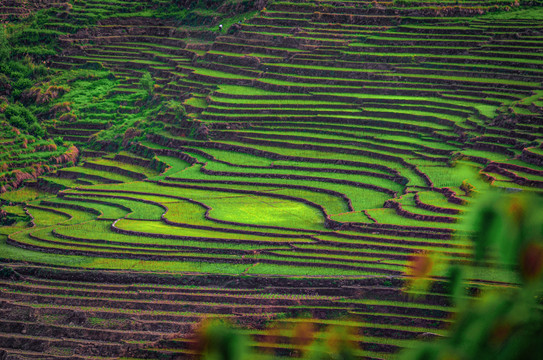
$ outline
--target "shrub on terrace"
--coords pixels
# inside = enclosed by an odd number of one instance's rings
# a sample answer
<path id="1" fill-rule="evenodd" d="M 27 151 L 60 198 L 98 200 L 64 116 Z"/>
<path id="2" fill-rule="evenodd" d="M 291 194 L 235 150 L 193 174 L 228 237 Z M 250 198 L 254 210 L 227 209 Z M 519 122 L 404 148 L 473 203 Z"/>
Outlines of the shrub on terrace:
<path id="1" fill-rule="evenodd" d="M 145 71 L 142 76 L 139 82 L 140 88 L 146 91 L 148 98 L 151 98 L 153 95 L 154 87 L 155 83 L 151 75 L 148 71 Z"/>
<path id="2" fill-rule="evenodd" d="M 53 139 L 55 144 L 58 146 L 62 145 L 64 142 L 64 141 L 62 136 L 58 136 Z"/>
<path id="3" fill-rule="evenodd" d="M 43 138 L 45 135 L 45 131 L 36 121 L 29 126 L 28 131 L 31 134 L 37 137 L 38 138 Z"/>
<path id="4" fill-rule="evenodd" d="M 36 117 L 30 110 L 19 103 L 10 104 L 4 109 L 4 114 L 8 122 L 13 126 L 19 129 L 25 130 L 34 135 L 38 137 L 41 137 L 45 135 L 45 133 L 38 122 Z"/>
<path id="5" fill-rule="evenodd" d="M 175 115 L 177 120 L 184 120 L 187 114 L 185 107 L 183 106 L 181 102 L 173 100 L 170 100 L 162 104 L 162 109 L 167 112 L 171 112 Z"/>
<path id="6" fill-rule="evenodd" d="M 199 140 L 207 140 L 209 135 L 210 130 L 209 129 L 207 125 L 200 121 L 193 121 L 190 125 L 188 137 L 191 138 Z"/>

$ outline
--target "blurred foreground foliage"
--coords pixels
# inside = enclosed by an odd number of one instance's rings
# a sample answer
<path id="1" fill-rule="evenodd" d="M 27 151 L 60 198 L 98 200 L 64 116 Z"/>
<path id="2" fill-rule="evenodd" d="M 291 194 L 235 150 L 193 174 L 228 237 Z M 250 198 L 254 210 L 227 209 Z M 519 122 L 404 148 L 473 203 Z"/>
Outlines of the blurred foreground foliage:
<path id="1" fill-rule="evenodd" d="M 345 327 L 331 326 L 320 336 L 316 327 L 311 321 L 301 321 L 290 329 L 274 327 L 268 329 L 265 342 L 269 344 L 278 343 L 285 333 L 290 334 L 290 353 L 292 357 L 310 360 L 355 360 L 356 344 L 350 340 L 353 335 Z M 250 349 L 248 339 L 236 329 L 225 322 L 219 321 L 213 322 L 204 322 L 195 333 L 196 340 L 194 349 L 196 353 L 201 354 L 201 358 L 207 360 L 254 360 L 254 352 Z M 269 348 L 269 358 L 273 360 L 273 349 Z M 258 358 L 262 359 L 267 354 L 259 354 Z"/>
<path id="2" fill-rule="evenodd" d="M 472 239 L 474 243 L 473 266 L 450 265 L 448 269 L 447 287 L 453 303 L 457 304 L 456 320 L 448 335 L 436 341 L 423 342 L 399 355 L 401 360 L 490 360 L 543 359 L 543 318 L 542 314 L 543 264 L 543 202 L 541 197 L 531 194 L 503 194 L 493 193 L 480 200 L 472 215 Z M 291 331 L 292 356 L 309 360 L 345 360 L 358 358 L 356 346 L 350 341 L 351 337 L 344 328 L 331 327 L 324 337 L 317 335 L 311 322 L 301 322 Z M 225 322 L 203 324 L 195 334 L 197 350 L 205 360 L 243 360 L 252 358 L 248 340 L 235 329 Z M 492 286 L 479 297 L 469 299 L 465 294 L 468 283 L 477 284 L 477 267 L 506 267 L 518 275 L 519 284 Z M 437 257 L 426 252 L 413 256 L 406 272 L 406 291 L 420 292 L 421 287 L 429 288 L 432 281 L 432 270 L 436 268 Z M 273 328 L 267 332 L 273 337 Z M 475 275 L 467 276 L 471 270 Z"/>
<path id="3" fill-rule="evenodd" d="M 435 343 L 426 343 L 406 353 L 402 358 L 408 360 L 476 360 L 497 359 L 501 360 L 530 359 L 543 359 L 543 317 L 542 313 L 543 267 L 543 203 L 541 197 L 534 194 L 523 194 L 507 195 L 492 193 L 481 199 L 472 216 L 472 237 L 474 249 L 473 259 L 475 276 L 468 276 L 476 281 L 477 268 L 484 266 L 505 267 L 516 273 L 520 285 L 487 292 L 479 298 L 466 300 L 463 290 L 465 286 L 464 278 L 469 270 L 456 266 L 449 267 L 449 292 L 458 307 L 457 319 L 448 337 Z M 415 283 L 427 275 L 419 270 Z"/>

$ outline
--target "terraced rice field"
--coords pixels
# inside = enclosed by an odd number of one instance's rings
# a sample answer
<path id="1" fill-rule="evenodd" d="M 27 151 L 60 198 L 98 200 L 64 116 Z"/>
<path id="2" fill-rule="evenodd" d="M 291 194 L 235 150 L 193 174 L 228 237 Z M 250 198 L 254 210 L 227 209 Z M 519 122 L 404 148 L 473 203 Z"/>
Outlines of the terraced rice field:
<path id="1" fill-rule="evenodd" d="M 15 272 L 0 276 L 0 355 L 13 359 L 186 359 L 198 356 L 191 333 L 203 318 L 227 318 L 244 328 L 258 352 L 286 359 L 300 354 L 289 338 L 298 325 L 310 323 L 322 337 L 327 327 L 340 323 L 347 327 L 362 359 L 395 359 L 400 350 L 412 347 L 422 338 L 443 336 L 456 312 L 443 282 L 444 269 L 436 268 L 434 286 L 415 297 L 404 291 L 406 269 L 412 256 L 426 251 L 437 255 L 442 262 L 472 266 L 469 214 L 477 197 L 491 190 L 540 192 L 543 187 L 543 54 L 543 26 L 540 18 L 530 16 L 540 8 L 517 11 L 509 1 L 404 2 L 384 1 L 269 1 L 263 11 L 225 31 L 180 26 L 174 19 L 157 19 L 146 15 L 144 1 L 77 1 L 67 14 L 46 25 L 48 29 L 60 31 L 61 54 L 48 58 L 48 66 L 61 72 L 96 67 L 115 76 L 105 95 L 118 107 L 114 111 L 97 101 L 76 109 L 80 120 L 54 123 L 47 132 L 71 142 L 80 150 L 79 163 L 41 176 L 21 190 L 1 194 L 7 213 L 28 217 L 31 226 L 3 226 L 0 259 Z M 170 109 L 152 118 L 165 126 L 125 144 L 122 151 L 111 152 L 105 140 L 101 149 L 87 145 L 144 108 L 143 101 L 125 98 L 141 92 L 139 80 L 144 72 L 152 74 L 154 101 L 180 101 L 188 114 L 181 119 Z M 518 282 L 509 271 L 477 265 L 468 283 L 470 297 L 488 288 L 500 289 Z"/>

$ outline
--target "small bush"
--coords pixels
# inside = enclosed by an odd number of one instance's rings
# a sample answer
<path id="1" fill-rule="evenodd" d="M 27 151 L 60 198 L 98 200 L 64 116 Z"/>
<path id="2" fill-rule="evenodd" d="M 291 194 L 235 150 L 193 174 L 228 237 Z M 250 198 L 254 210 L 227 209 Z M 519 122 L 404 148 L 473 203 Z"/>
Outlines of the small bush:
<path id="1" fill-rule="evenodd" d="M 19 129 L 25 130 L 28 128 L 28 124 L 26 122 L 21 116 L 16 115 L 8 118 L 9 123 L 13 126 Z"/>
<path id="2" fill-rule="evenodd" d="M 45 130 L 36 122 L 35 122 L 29 126 L 28 131 L 31 134 L 39 138 L 42 138 L 45 134 Z"/>
<path id="3" fill-rule="evenodd" d="M 146 71 L 146 72 L 143 73 L 142 77 L 139 82 L 140 88 L 146 91 L 148 97 L 152 97 L 155 83 L 150 73 Z"/>
<path id="4" fill-rule="evenodd" d="M 13 85 L 13 92 L 12 94 L 16 97 L 20 96 L 21 93 L 26 89 L 32 86 L 33 84 L 32 80 L 28 78 L 20 78 L 14 82 Z"/>
<path id="5" fill-rule="evenodd" d="M 11 125 L 24 130 L 28 129 L 31 124 L 37 123 L 37 119 L 35 115 L 28 109 L 23 106 L 19 103 L 14 103 L 16 104 L 11 104 L 7 106 L 4 113 L 8 121 Z"/>
<path id="6" fill-rule="evenodd" d="M 178 101 L 172 100 L 168 100 L 163 106 L 165 111 L 169 111 L 173 112 L 178 120 L 181 120 L 185 118 L 187 114 L 185 107 Z"/>

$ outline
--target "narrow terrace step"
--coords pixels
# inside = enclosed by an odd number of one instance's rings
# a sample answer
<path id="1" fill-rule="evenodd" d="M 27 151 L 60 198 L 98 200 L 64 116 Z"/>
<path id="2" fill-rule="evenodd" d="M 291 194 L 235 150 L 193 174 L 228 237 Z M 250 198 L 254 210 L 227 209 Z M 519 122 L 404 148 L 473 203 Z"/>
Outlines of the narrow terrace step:
<path id="1" fill-rule="evenodd" d="M 97 181 L 101 183 L 108 184 L 123 183 L 120 180 L 112 179 L 102 176 L 90 174 L 86 174 L 81 172 L 75 171 L 71 171 L 68 169 L 60 169 L 55 173 L 59 178 L 72 179 L 76 179 L 80 180 L 83 179 L 87 179 L 93 181 Z"/>
<path id="2" fill-rule="evenodd" d="M 87 139 L 98 132 L 100 130 L 87 130 L 83 129 L 65 128 L 49 128 L 47 132 L 51 135 L 53 135 L 74 136 L 80 138 L 87 138 Z"/>
<path id="3" fill-rule="evenodd" d="M 108 124 L 104 122 L 74 122 L 72 123 L 60 123 L 56 125 L 57 130 L 58 129 L 76 129 L 97 130 L 101 130 L 109 128 Z"/>
<path id="4" fill-rule="evenodd" d="M 130 177 L 138 180 L 142 180 L 148 177 L 144 174 L 140 173 L 134 171 L 121 168 L 113 165 L 109 165 L 101 164 L 93 162 L 87 162 L 82 166 L 91 169 L 115 173 L 124 176 Z"/>
<path id="5" fill-rule="evenodd" d="M 108 342 L 96 341 L 97 340 L 90 341 L 82 339 L 70 339 L 72 338 L 59 339 L 52 337 L 32 335 L 26 335 L 0 332 L 0 348 L 22 350 L 36 352 L 47 353 L 52 347 L 77 349 L 81 355 L 92 355 L 99 354 L 111 356 L 121 356 L 126 345 Z"/>
<path id="6" fill-rule="evenodd" d="M 119 343 L 128 338 L 137 341 L 154 341 L 158 340 L 162 337 L 163 333 L 147 331 L 131 331 L 103 329 L 96 329 L 74 325 L 55 325 L 32 322 L 0 320 L 0 333 L 11 333 L 24 334 L 28 336 L 59 338 L 70 338 L 75 340 L 83 339 L 87 341 L 107 342 L 114 343 Z"/>
<path id="7" fill-rule="evenodd" d="M 23 350 L 4 348 L 0 347 L 0 356 L 7 356 L 7 359 L 26 360 L 36 359 L 37 360 L 98 360 L 103 359 L 96 357 L 92 356 L 74 355 L 58 355 L 46 354 L 42 352 Z"/>
<path id="8" fill-rule="evenodd" d="M 63 138 L 64 141 L 71 141 L 77 143 L 85 143 L 89 142 L 90 138 L 90 136 L 86 136 L 68 135 L 64 135 Z"/>
<path id="9" fill-rule="evenodd" d="M 161 312 L 153 310 L 134 310 L 129 308 L 101 307 L 95 307 L 89 308 L 77 306 L 49 304 L 44 304 L 28 302 L 10 302 L 2 301 L 3 311 L 14 311 L 4 315 L 8 319 L 12 319 L 16 321 L 23 319 L 44 321 L 50 321 L 51 317 L 60 321 L 75 321 L 81 324 L 88 323 L 90 317 L 102 319 L 108 321 L 124 330 L 175 332 L 187 332 L 193 324 L 202 319 L 201 315 L 197 313 Z M 266 316 L 265 315 L 247 315 L 242 318 L 257 321 Z"/>

